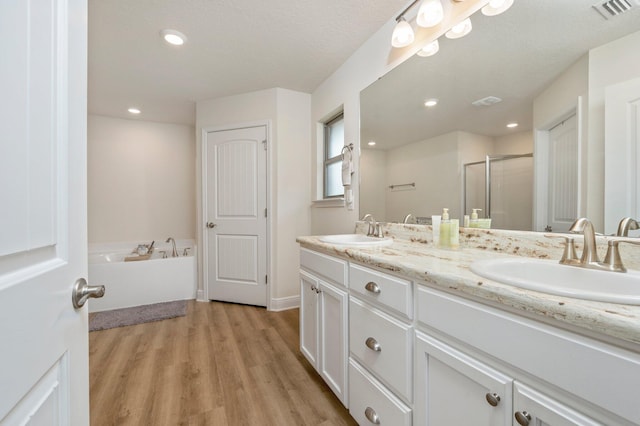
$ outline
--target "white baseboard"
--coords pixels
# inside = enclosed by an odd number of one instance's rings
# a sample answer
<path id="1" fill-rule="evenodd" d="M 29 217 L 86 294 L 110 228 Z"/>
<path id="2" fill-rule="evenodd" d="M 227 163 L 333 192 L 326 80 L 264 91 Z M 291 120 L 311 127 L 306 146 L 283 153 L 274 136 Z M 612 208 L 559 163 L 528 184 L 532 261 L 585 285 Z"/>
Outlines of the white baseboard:
<path id="1" fill-rule="evenodd" d="M 196 300 L 199 301 L 204 302 L 208 300 L 205 300 L 204 290 L 202 289 L 198 289 L 196 295 Z"/>
<path id="2" fill-rule="evenodd" d="M 271 299 L 270 311 L 281 311 L 298 308 L 300 305 L 300 296 L 292 296 L 288 297 L 275 299 Z"/>

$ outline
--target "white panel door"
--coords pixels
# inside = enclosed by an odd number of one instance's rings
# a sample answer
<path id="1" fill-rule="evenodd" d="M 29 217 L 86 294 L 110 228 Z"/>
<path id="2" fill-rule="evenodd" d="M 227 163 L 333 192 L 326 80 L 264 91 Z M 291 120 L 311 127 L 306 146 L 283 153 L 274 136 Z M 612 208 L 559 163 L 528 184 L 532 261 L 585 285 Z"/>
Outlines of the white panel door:
<path id="1" fill-rule="evenodd" d="M 577 219 L 578 213 L 578 142 L 577 121 L 575 113 L 549 131 L 549 191 L 547 223 L 553 232 L 567 232 L 572 223 Z"/>
<path id="2" fill-rule="evenodd" d="M 239 129 L 208 132 L 204 141 L 206 152 L 206 210 L 205 217 L 207 221 L 207 282 L 209 299 L 262 306 L 266 306 L 267 284 L 267 216 L 266 125 Z"/>
<path id="3" fill-rule="evenodd" d="M 628 216 L 636 219 L 640 218 L 640 174 L 637 170 L 640 166 L 640 101 L 640 77 L 621 83 L 607 87 L 605 91 L 605 182 L 604 209 L 605 233 L 610 234 L 616 232 L 619 220 Z"/>
<path id="4" fill-rule="evenodd" d="M 72 289 L 77 278 L 87 277 L 86 184 L 86 120 L 87 0 L 1 0 L 0 5 L 0 133 L 0 301 L 0 425 L 89 425 L 88 344 L 87 308 L 75 309 L 72 305 Z"/>

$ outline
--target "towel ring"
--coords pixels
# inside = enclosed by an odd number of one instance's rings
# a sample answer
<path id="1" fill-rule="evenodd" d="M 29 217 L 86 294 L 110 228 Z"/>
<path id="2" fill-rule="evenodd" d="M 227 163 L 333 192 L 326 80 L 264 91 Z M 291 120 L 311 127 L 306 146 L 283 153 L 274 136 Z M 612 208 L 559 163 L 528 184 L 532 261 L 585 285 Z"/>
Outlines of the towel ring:
<path id="1" fill-rule="evenodd" d="M 350 143 L 350 144 L 343 146 L 342 150 L 341 151 L 342 158 L 344 159 L 345 150 L 346 150 L 351 154 L 353 150 L 354 146 L 353 143 Z"/>

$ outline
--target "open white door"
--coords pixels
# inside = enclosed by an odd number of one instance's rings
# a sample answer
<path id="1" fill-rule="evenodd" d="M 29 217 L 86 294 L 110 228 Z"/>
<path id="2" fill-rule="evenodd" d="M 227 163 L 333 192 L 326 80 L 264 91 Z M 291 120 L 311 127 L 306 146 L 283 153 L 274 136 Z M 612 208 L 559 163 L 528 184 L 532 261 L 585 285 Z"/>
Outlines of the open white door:
<path id="1" fill-rule="evenodd" d="M 638 219 L 640 215 L 640 174 L 638 170 L 640 163 L 640 77 L 610 86 L 605 89 L 605 170 L 604 209 L 605 233 L 610 234 L 616 232 L 619 220 L 626 216 Z"/>
<path id="2" fill-rule="evenodd" d="M 0 70 L 0 201 L 0 336 L 2 343 L 0 354 L 0 425 L 89 425 L 87 308 L 75 309 L 72 305 L 72 290 L 77 279 L 87 276 L 86 187 L 86 124 L 87 0 L 1 0 L 0 5 L 0 51 L 3 55 Z"/>
<path id="3" fill-rule="evenodd" d="M 261 306 L 267 306 L 267 182 L 266 156 L 267 130 L 266 125 L 236 129 L 207 132 L 203 142 L 205 147 L 205 170 L 206 195 L 204 216 L 207 220 L 206 243 L 206 268 L 209 299 Z"/>

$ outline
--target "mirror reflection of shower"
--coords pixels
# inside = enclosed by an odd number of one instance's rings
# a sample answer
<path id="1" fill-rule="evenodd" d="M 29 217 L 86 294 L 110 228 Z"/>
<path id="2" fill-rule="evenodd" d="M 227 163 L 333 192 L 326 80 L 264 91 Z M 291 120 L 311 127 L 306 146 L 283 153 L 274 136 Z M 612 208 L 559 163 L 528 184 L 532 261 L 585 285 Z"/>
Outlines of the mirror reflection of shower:
<path id="1" fill-rule="evenodd" d="M 476 208 L 483 209 L 479 217 L 491 218 L 491 228 L 519 230 L 533 230 L 533 153 L 526 154 L 491 156 L 487 155 L 484 161 L 470 162 L 463 165 L 464 178 L 463 209 L 465 215 L 471 215 L 472 209 Z"/>

